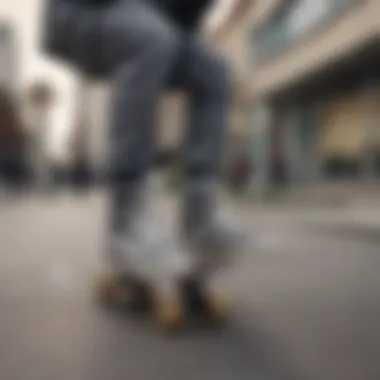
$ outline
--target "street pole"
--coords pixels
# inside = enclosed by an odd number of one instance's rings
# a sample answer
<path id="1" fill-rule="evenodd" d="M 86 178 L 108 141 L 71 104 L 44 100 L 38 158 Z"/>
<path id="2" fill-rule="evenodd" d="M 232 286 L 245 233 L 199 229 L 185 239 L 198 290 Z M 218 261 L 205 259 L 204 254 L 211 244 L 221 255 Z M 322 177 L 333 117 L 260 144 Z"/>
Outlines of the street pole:
<path id="1" fill-rule="evenodd" d="M 270 134 L 271 110 L 268 104 L 261 103 L 253 105 L 251 133 L 252 158 L 254 170 L 254 174 L 250 188 L 252 192 L 264 198 L 270 191 Z"/>
<path id="2" fill-rule="evenodd" d="M 367 86 L 365 87 L 363 99 L 365 118 L 364 116 L 365 124 L 364 126 L 366 135 L 363 153 L 363 170 L 364 178 L 371 183 L 376 177 L 376 148 L 378 124 L 377 111 L 378 104 L 377 103 L 377 97 L 378 89 L 376 81 L 371 80 Z"/>

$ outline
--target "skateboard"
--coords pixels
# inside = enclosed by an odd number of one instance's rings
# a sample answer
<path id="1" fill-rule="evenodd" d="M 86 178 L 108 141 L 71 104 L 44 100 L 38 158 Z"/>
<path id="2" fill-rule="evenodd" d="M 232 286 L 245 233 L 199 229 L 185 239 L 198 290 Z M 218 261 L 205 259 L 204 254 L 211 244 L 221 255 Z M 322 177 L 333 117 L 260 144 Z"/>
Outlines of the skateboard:
<path id="1" fill-rule="evenodd" d="M 220 326 L 225 324 L 230 309 L 226 297 L 213 283 L 213 273 L 210 268 L 206 272 L 200 266 L 200 262 L 195 259 L 187 262 L 181 268 L 168 265 L 166 271 L 153 271 L 145 270 L 136 270 L 137 266 L 133 264 L 133 270 L 113 270 L 101 273 L 95 280 L 95 296 L 100 305 L 109 309 L 127 308 L 146 312 L 152 318 L 159 330 L 168 333 L 181 331 L 191 321 L 201 321 L 209 325 Z"/>

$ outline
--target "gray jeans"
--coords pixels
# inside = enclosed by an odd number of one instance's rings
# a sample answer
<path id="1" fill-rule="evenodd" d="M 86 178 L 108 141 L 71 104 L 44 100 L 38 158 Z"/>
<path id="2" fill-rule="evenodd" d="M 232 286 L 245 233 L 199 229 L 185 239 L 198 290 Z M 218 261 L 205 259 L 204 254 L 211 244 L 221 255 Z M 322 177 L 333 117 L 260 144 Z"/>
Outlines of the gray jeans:
<path id="1" fill-rule="evenodd" d="M 122 0 L 109 7 L 100 9 L 91 13 L 75 13 L 76 23 L 70 28 L 77 31 L 73 50 L 81 54 L 72 53 L 70 57 L 91 57 L 97 67 L 106 68 L 107 74 L 113 85 L 110 137 L 111 141 L 109 162 L 113 180 L 113 189 L 120 199 L 128 197 L 126 194 L 145 177 L 152 164 L 155 154 L 156 133 L 155 122 L 157 101 L 167 86 L 182 88 L 188 93 L 190 101 L 187 132 L 183 148 L 184 174 L 190 183 L 196 183 L 216 178 L 218 174 L 228 117 L 229 91 L 229 79 L 228 70 L 225 60 L 206 46 L 198 35 L 184 32 L 177 27 L 162 13 L 144 0 Z M 92 22 L 88 21 L 88 17 L 93 17 Z"/>

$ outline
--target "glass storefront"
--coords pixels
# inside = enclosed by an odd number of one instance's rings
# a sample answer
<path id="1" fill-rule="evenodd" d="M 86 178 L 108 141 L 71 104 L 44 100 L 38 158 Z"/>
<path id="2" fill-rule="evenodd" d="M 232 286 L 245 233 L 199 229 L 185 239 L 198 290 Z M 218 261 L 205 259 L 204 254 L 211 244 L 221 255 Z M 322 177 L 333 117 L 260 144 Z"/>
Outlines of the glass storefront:
<path id="1" fill-rule="evenodd" d="M 358 2 L 355 0 L 293 0 L 283 1 L 283 3 L 272 17 L 269 22 L 253 32 L 252 45 L 252 57 L 255 62 L 262 62 L 275 57 L 280 54 L 290 46 L 339 14 Z"/>

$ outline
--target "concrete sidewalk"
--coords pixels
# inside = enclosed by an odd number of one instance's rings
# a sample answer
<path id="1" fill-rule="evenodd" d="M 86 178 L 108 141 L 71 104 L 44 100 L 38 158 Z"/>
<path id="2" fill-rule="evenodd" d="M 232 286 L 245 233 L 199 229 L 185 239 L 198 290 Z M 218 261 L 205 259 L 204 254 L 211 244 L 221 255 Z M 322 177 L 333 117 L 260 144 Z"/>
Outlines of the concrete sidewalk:
<path id="1" fill-rule="evenodd" d="M 332 205 L 329 203 L 310 203 L 304 202 L 300 203 L 276 202 L 267 204 L 259 202 L 240 199 L 236 199 L 225 197 L 225 203 L 233 205 L 239 212 L 244 214 L 246 218 L 254 223 L 265 223 L 266 220 L 270 220 L 273 225 L 274 221 L 280 226 L 283 225 L 285 229 L 290 227 L 316 233 L 333 234 L 356 239 L 370 239 L 380 242 L 380 202 L 371 204 L 354 202 L 343 205 Z"/>
<path id="2" fill-rule="evenodd" d="M 314 210 L 306 215 L 300 215 L 300 221 L 305 227 L 328 234 L 340 235 L 343 237 L 377 240 L 380 244 L 380 207 L 375 207 L 371 208 L 365 207 L 347 207 L 342 209 L 320 210 Z"/>
<path id="3" fill-rule="evenodd" d="M 322 234 L 307 233 L 301 228 L 305 220 L 312 216 L 326 221 L 328 209 L 294 209 L 237 206 L 237 211 L 244 217 L 252 234 L 260 237 L 253 248 L 243 252 L 236 264 L 224 273 L 223 287 L 234 303 L 233 314 L 224 329 L 193 329 L 170 340 L 158 335 L 147 316 L 125 312 L 106 312 L 93 303 L 91 287 L 103 258 L 105 202 L 103 194 L 95 192 L 87 196 L 65 193 L 49 198 L 34 195 L 6 205 L 0 214 L 0 240 L 2 248 L 0 279 L 0 378 L 16 380 L 32 379 L 77 380 L 151 380 L 207 380 L 211 379 L 226 380 L 370 380 L 379 379 L 380 321 L 380 258 L 378 245 L 366 241 L 329 238 Z M 176 223 L 175 196 L 162 196 L 156 201 L 162 224 Z"/>

